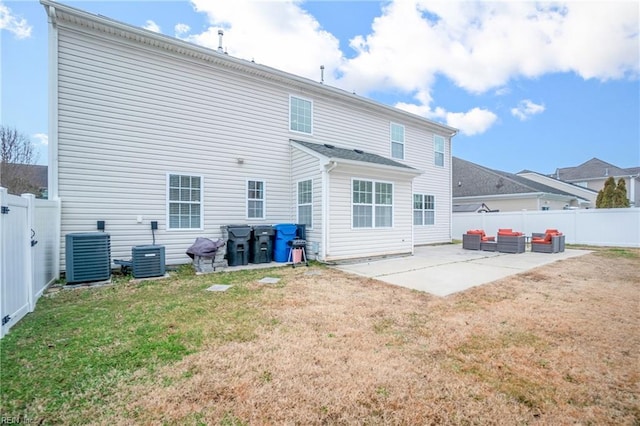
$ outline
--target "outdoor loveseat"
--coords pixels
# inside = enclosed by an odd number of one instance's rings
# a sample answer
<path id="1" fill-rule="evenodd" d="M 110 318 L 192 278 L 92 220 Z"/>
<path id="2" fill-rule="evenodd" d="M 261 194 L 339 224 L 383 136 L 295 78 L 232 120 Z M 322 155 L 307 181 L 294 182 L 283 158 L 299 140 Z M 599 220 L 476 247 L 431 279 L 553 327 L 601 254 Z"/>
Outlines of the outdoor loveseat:
<path id="1" fill-rule="evenodd" d="M 525 237 L 522 232 L 517 232 L 510 229 L 499 229 L 497 236 L 497 251 L 504 253 L 525 253 Z"/>

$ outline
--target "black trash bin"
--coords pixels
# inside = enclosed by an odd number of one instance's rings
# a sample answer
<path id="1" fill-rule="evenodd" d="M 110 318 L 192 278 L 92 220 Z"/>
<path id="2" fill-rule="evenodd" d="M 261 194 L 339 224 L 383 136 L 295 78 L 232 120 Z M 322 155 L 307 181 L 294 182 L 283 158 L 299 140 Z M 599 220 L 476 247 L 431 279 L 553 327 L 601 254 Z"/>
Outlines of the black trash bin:
<path id="1" fill-rule="evenodd" d="M 273 247 L 272 246 L 272 237 L 274 236 L 275 232 L 274 228 L 270 225 L 257 225 L 253 227 L 253 236 L 251 246 L 250 263 L 270 263 L 272 260 Z"/>
<path id="2" fill-rule="evenodd" d="M 231 266 L 247 265 L 249 262 L 249 251 L 250 253 L 249 241 L 251 237 L 251 227 L 248 225 L 228 225 L 227 228 L 228 235 L 227 250 L 227 257 L 228 265 Z"/>

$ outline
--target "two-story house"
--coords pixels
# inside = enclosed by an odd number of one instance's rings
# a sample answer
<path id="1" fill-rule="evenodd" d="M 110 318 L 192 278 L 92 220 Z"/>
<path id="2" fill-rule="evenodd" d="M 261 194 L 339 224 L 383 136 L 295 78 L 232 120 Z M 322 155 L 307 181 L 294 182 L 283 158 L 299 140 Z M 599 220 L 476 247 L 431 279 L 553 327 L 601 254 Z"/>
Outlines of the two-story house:
<path id="1" fill-rule="evenodd" d="M 197 237 L 220 238 L 222 225 L 243 224 L 305 223 L 309 256 L 322 261 L 411 253 L 415 245 L 451 241 L 451 139 L 457 130 L 355 94 L 216 51 L 47 0 L 42 0 L 50 22 L 50 74 L 49 197 L 61 199 L 61 245 L 67 233 L 95 231 L 97 221 L 103 221 L 111 239 L 112 258 L 128 258 L 132 246 L 151 243 L 150 221 L 157 222 L 156 242 L 165 246 L 168 265 L 190 262 L 185 252 Z"/>

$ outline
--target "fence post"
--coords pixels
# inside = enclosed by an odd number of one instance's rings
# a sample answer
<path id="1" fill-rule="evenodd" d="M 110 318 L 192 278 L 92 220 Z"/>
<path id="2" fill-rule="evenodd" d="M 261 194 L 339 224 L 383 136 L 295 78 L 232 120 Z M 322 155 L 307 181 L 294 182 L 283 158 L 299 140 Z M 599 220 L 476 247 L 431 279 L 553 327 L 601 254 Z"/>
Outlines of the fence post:
<path id="1" fill-rule="evenodd" d="M 5 218 L 3 214 L 0 214 L 0 319 L 5 317 L 4 308 L 4 299 L 6 280 L 6 259 L 7 247 L 5 247 L 4 228 Z M 7 198 L 8 193 L 6 188 L 0 187 L 0 206 L 5 207 L 8 205 Z M 5 327 L 0 325 L 0 339 L 4 336 Z"/>
<path id="2" fill-rule="evenodd" d="M 34 268 L 35 258 L 31 243 L 31 237 L 34 226 L 35 195 L 31 194 L 22 194 L 21 197 L 27 200 L 27 223 L 26 227 L 24 247 L 27 247 L 27 252 L 23 254 L 28 260 L 25 266 L 25 283 L 27 290 L 29 305 L 29 312 L 33 312 L 36 303 L 34 287 L 35 283 L 34 276 Z"/>

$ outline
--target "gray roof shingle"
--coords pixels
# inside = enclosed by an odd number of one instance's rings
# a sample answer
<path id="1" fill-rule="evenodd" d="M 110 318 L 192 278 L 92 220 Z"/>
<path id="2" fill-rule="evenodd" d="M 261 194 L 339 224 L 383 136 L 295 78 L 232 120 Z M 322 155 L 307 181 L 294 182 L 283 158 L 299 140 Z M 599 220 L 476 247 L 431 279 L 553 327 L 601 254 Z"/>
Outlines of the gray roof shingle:
<path id="1" fill-rule="evenodd" d="M 623 169 L 611 164 L 597 158 L 593 158 L 580 165 L 573 167 L 558 168 L 552 177 L 565 181 L 578 181 L 588 179 L 601 178 L 605 178 L 609 176 L 620 177 L 629 175 L 629 169 Z M 639 168 L 634 168 L 630 170 L 638 169 Z"/>
<path id="2" fill-rule="evenodd" d="M 354 161 L 374 164 L 401 168 L 409 170 L 418 171 L 417 169 L 388 158 L 376 154 L 370 153 L 357 149 L 351 149 L 339 147 L 329 144 L 318 144 L 292 139 L 291 141 L 311 150 L 325 157 L 330 158 Z"/>
<path id="3" fill-rule="evenodd" d="M 576 196 L 571 194 L 511 173 L 490 169 L 453 156 L 453 168 L 452 172 L 453 186 L 453 197 L 485 196 L 494 195 L 524 194 L 529 193 L 546 193 L 567 196 Z"/>

